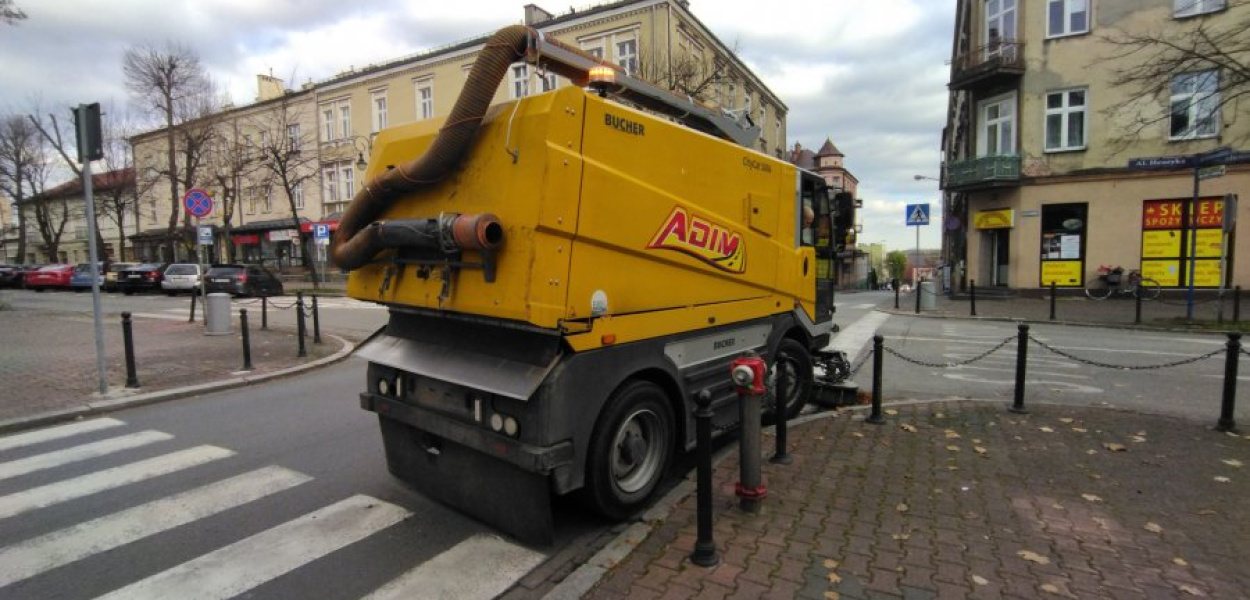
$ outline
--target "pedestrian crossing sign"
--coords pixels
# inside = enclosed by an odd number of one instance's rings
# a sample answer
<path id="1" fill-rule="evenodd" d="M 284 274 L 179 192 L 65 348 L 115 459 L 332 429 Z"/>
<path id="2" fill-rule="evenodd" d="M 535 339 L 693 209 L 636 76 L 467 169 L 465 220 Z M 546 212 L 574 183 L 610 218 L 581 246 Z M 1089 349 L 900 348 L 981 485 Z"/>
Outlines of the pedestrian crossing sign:
<path id="1" fill-rule="evenodd" d="M 928 225 L 930 221 L 929 214 L 929 204 L 925 203 L 923 204 L 912 204 L 906 205 L 906 226 L 913 226 Z"/>

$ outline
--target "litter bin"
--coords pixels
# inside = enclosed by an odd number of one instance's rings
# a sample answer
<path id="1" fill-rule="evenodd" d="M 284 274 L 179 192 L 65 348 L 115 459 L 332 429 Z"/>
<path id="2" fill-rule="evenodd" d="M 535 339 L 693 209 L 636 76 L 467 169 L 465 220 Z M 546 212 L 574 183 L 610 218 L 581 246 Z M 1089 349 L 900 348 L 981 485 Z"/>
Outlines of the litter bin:
<path id="1" fill-rule="evenodd" d="M 932 310 L 936 308 L 936 299 L 935 282 L 930 280 L 924 280 L 919 283 L 920 303 L 921 310 Z"/>
<path id="2" fill-rule="evenodd" d="M 206 330 L 205 335 L 228 335 L 232 333 L 231 317 L 231 298 L 229 294 L 223 293 L 212 293 L 207 295 L 205 314 Z"/>

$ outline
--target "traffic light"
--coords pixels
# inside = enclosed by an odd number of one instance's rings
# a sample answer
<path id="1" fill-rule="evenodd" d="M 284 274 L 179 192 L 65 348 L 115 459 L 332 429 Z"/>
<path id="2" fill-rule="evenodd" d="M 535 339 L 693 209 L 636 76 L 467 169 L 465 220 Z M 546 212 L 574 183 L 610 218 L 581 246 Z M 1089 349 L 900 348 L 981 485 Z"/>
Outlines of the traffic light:
<path id="1" fill-rule="evenodd" d="M 78 162 L 83 163 L 103 158 L 103 147 L 100 106 L 99 102 L 75 107 L 73 111 L 78 152 Z"/>

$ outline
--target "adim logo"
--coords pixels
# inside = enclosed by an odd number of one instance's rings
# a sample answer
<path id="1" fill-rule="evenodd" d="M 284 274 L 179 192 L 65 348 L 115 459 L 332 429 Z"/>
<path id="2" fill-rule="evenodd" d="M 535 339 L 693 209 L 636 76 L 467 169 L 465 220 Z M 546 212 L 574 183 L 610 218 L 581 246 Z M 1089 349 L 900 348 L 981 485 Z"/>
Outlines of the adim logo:
<path id="1" fill-rule="evenodd" d="M 648 246 L 649 249 L 668 249 L 685 253 L 721 270 L 734 273 L 744 273 L 746 266 L 746 244 L 740 234 L 687 211 L 679 206 L 674 208 Z"/>

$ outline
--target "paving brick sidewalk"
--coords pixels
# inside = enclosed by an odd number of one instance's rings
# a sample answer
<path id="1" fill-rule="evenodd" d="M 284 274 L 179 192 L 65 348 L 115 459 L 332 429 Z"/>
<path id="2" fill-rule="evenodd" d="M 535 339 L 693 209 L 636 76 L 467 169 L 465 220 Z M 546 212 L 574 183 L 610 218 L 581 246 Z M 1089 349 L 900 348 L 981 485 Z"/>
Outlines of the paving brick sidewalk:
<path id="1" fill-rule="evenodd" d="M 8 308 L 0 311 L 0 384 L 0 423 L 13 419 L 83 407 L 90 402 L 104 400 L 98 393 L 98 372 L 96 364 L 93 321 L 90 314 Z M 206 336 L 202 322 L 189 323 L 184 319 L 160 319 L 137 316 L 133 319 L 134 348 L 140 389 L 127 390 L 121 319 L 116 315 L 107 315 L 104 324 L 107 381 L 111 391 L 106 398 L 117 398 L 241 377 L 243 363 L 241 336 L 236 310 L 231 335 Z M 312 344 L 311 337 L 306 340 L 307 358 L 298 358 L 298 343 L 294 331 L 273 329 L 260 330 L 258 315 L 251 315 L 250 337 L 253 368 L 247 375 L 257 376 L 309 363 L 341 350 L 341 343 L 324 337 L 321 345 Z"/>
<path id="2" fill-rule="evenodd" d="M 696 537 L 693 494 L 681 501 L 632 553 L 608 572 L 584 597 L 593 599 L 774 598 L 833 599 L 904 598 L 1249 598 L 1250 586 L 1250 438 L 1218 432 L 1189 421 L 1095 408 L 1035 406 L 1027 416 L 1008 413 L 1003 403 L 961 402 L 898 406 L 885 425 L 864 424 L 861 412 L 845 412 L 792 427 L 793 465 L 764 464 L 769 495 L 759 516 L 740 513 L 732 486 L 739 476 L 736 454 L 719 463 L 715 472 L 715 534 L 722 564 L 709 570 L 688 561 Z"/>

